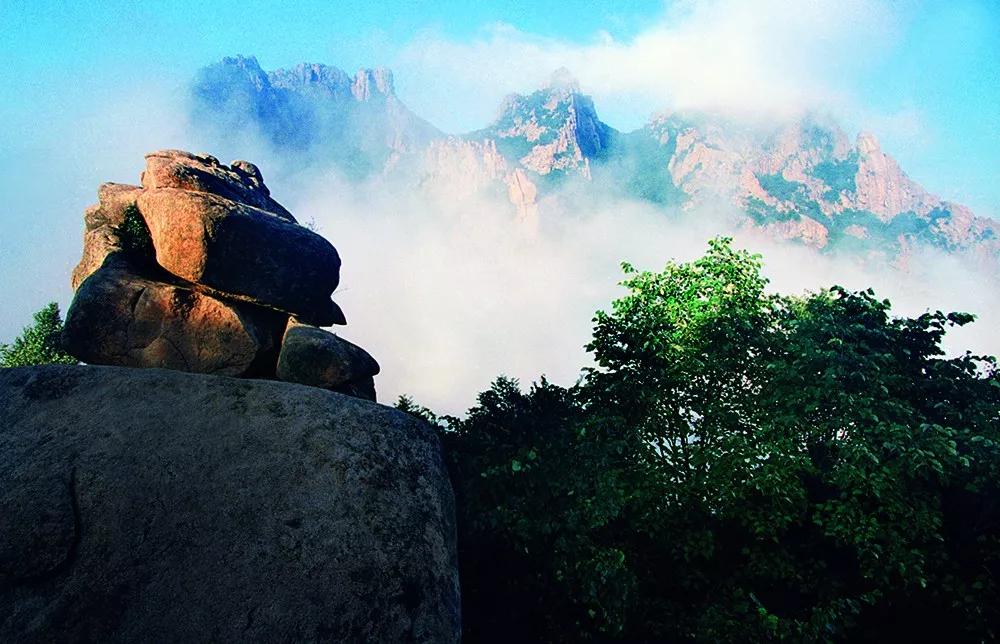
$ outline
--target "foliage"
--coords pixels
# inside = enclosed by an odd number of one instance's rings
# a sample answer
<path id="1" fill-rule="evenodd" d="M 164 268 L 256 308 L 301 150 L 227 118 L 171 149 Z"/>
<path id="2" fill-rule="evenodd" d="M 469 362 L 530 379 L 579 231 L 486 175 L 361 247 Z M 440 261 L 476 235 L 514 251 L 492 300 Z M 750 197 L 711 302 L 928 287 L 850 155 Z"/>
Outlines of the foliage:
<path id="1" fill-rule="evenodd" d="M 411 396 L 403 394 L 398 397 L 395 408 L 401 411 L 417 417 L 434 426 L 440 428 L 444 426 L 445 418 L 440 417 L 427 407 L 417 404 Z"/>
<path id="2" fill-rule="evenodd" d="M 0 367 L 14 367 L 47 364 L 75 364 L 79 362 L 62 349 L 60 338 L 63 326 L 58 306 L 54 301 L 33 315 L 34 323 L 30 326 L 24 328 L 21 335 L 10 345 L 0 344 Z"/>
<path id="3" fill-rule="evenodd" d="M 154 252 L 151 236 L 146 223 L 136 205 L 134 203 L 126 206 L 122 224 L 115 229 L 120 241 L 123 251 L 133 257 L 139 259 L 149 258 L 153 256 Z"/>
<path id="4" fill-rule="evenodd" d="M 618 134 L 613 140 L 614 144 L 606 158 L 590 167 L 594 181 L 621 190 L 620 196 L 624 198 L 636 198 L 663 206 L 684 204 L 688 197 L 684 191 L 675 185 L 670 174 L 663 171 L 676 150 L 677 132 L 667 128 L 662 138 L 653 130 L 645 128 L 639 131 L 624 135 Z M 625 177 L 620 186 L 614 177 Z"/>
<path id="5" fill-rule="evenodd" d="M 756 177 L 761 187 L 773 197 L 780 201 L 792 201 L 803 187 L 803 184 L 793 181 L 788 180 L 780 173 L 773 174 L 757 174 Z"/>
<path id="6" fill-rule="evenodd" d="M 799 219 L 803 215 L 822 222 L 826 219 L 818 202 L 811 197 L 805 184 L 787 179 L 780 173 L 775 174 L 757 174 L 756 177 L 762 188 L 772 196 L 785 204 L 786 208 L 791 207 L 794 215 L 789 212 L 770 209 L 777 216 L 779 221 Z M 764 214 L 760 206 L 752 202 L 760 200 L 752 199 L 748 213 L 760 223 L 761 218 Z"/>
<path id="7" fill-rule="evenodd" d="M 845 243 L 858 242 L 846 232 L 849 227 L 855 226 L 863 229 L 871 245 L 898 252 L 902 240 L 918 241 L 942 248 L 954 250 L 945 236 L 941 234 L 938 223 L 941 219 L 946 219 L 951 216 L 947 210 L 935 209 L 928 213 L 926 217 L 920 217 L 911 211 L 900 213 L 887 221 L 883 221 L 870 211 L 846 210 L 820 220 L 828 227 L 831 246 L 844 247 Z"/>
<path id="8" fill-rule="evenodd" d="M 799 212 L 793 209 L 780 210 L 755 197 L 748 197 L 746 205 L 746 211 L 756 224 L 763 225 L 772 222 L 795 221 L 801 219 Z"/>
<path id="9" fill-rule="evenodd" d="M 596 316 L 591 350 L 596 363 L 570 391 L 543 381 L 523 394 L 512 380 L 499 379 L 463 420 L 451 419 L 442 435 L 459 505 L 459 544 L 467 641 L 573 641 L 584 640 L 839 641 L 856 639 L 977 641 L 994 638 L 1000 621 L 1000 506 L 1000 379 L 994 359 L 967 355 L 945 359 L 939 345 L 948 327 L 970 323 L 971 315 L 930 313 L 913 318 L 893 318 L 887 301 L 837 288 L 799 298 L 767 294 L 759 257 L 732 249 L 728 239 L 713 240 L 705 256 L 690 263 L 670 263 L 659 273 L 626 268 L 626 294 Z"/>
<path id="10" fill-rule="evenodd" d="M 859 159 L 857 151 L 852 151 L 846 158 L 839 160 L 825 160 L 815 165 L 812 169 L 811 174 L 825 183 L 829 188 L 823 197 L 828 201 L 835 202 L 842 192 L 856 192 L 856 177 L 859 167 Z"/>
<path id="11" fill-rule="evenodd" d="M 573 641 L 590 634 L 619 635 L 633 576 L 623 567 L 624 555 L 614 542 L 627 488 L 622 479 L 621 449 L 599 424 L 586 421 L 574 393 L 543 380 L 523 394 L 514 380 L 499 377 L 464 419 L 451 419 L 449 431 L 442 433 L 445 451 L 457 495 L 460 563 L 466 640 L 475 641 L 522 641 L 542 636 L 551 641 Z"/>

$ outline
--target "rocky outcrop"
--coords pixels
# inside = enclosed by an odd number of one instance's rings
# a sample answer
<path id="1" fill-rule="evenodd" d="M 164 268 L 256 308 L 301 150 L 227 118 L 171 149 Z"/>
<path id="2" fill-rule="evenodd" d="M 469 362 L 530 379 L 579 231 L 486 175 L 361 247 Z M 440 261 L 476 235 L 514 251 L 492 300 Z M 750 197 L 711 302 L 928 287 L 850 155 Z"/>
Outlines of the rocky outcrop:
<path id="1" fill-rule="evenodd" d="M 74 272 L 72 283 L 77 292 L 67 314 L 64 337 L 68 351 L 90 364 L 167 368 L 200 373 L 269 378 L 282 377 L 276 371 L 283 333 L 291 315 L 301 324 L 346 324 L 343 312 L 330 298 L 339 281 L 340 259 L 336 250 L 326 239 L 297 224 L 293 216 L 271 197 L 257 166 L 238 160 L 227 167 L 211 156 L 167 149 L 147 155 L 140 187 L 106 183 L 99 191 L 99 204 L 86 210 L 83 258 Z M 316 373 L 349 375 L 313 379 L 297 359 L 294 380 L 374 399 L 374 368 L 360 368 L 354 352 L 325 353 Z M 304 329 L 291 337 L 313 332 L 321 338 L 327 332 Z"/>
<path id="2" fill-rule="evenodd" d="M 369 101 L 375 96 L 389 97 L 395 94 L 394 82 L 392 73 L 389 69 L 381 67 L 373 69 L 360 69 L 353 80 L 352 87 L 352 95 L 359 101 Z"/>
<path id="3" fill-rule="evenodd" d="M 228 168 L 209 155 L 197 155 L 178 150 L 163 150 L 146 155 L 146 168 L 141 177 L 142 187 L 148 190 L 163 188 L 174 188 L 200 193 L 208 193 L 266 211 L 288 222 L 295 223 L 294 217 L 282 206 L 270 197 L 270 193 L 257 166 L 246 161 L 234 161 Z"/>
<path id="4" fill-rule="evenodd" d="M 0 641 L 323 641 L 456 642 L 460 634 L 453 497 L 434 431 L 416 418 L 385 407 L 298 384 L 188 374 L 165 370 L 75 366 L 48 366 L 0 371 Z"/>
<path id="5" fill-rule="evenodd" d="M 316 324 L 325 325 L 337 322 L 330 296 L 339 282 L 340 259 L 334 247 L 320 236 L 306 228 L 262 210 L 209 193 L 168 188 L 145 190 L 138 199 L 138 207 L 148 225 L 158 264 L 174 275 L 231 297 L 284 311 Z"/>
<path id="6" fill-rule="evenodd" d="M 870 211 L 883 221 L 889 221 L 897 214 L 907 212 L 925 214 L 937 204 L 938 200 L 930 195 L 903 173 L 897 162 L 893 158 L 882 151 L 876 138 L 871 133 L 861 133 L 857 138 L 856 148 L 858 160 L 855 181 L 856 204 L 859 209 Z"/>
<path id="7" fill-rule="evenodd" d="M 169 276 L 146 277 L 139 273 L 123 253 L 113 253 L 78 289 L 65 325 L 64 338 L 76 357 L 87 363 L 134 367 L 159 367 L 200 373 L 250 377 L 273 375 L 275 358 L 287 316 L 277 312 L 240 302 L 215 298 L 179 284 L 171 284 Z"/>
<path id="8" fill-rule="evenodd" d="M 376 360 L 365 350 L 327 331 L 291 321 L 285 332 L 278 361 L 276 373 L 281 380 L 325 388 L 375 400 L 373 377 L 379 373 L 380 368 Z"/>

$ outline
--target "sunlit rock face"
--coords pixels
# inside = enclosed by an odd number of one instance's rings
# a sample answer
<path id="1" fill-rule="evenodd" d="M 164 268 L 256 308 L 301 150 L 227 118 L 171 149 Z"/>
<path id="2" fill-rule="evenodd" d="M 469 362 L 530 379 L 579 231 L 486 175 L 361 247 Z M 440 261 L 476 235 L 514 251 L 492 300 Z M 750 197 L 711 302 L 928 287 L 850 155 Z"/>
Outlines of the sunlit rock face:
<path id="1" fill-rule="evenodd" d="M 346 323 L 345 315 L 331 297 L 339 283 L 341 262 L 337 249 L 323 237 L 302 225 L 271 196 L 258 167 L 247 161 L 234 161 L 228 166 L 209 155 L 162 149 L 147 155 L 139 186 L 104 184 L 98 190 L 99 203 L 85 210 L 84 255 L 71 276 L 75 294 L 67 313 L 63 342 L 69 352 L 84 363 L 142 368 L 162 368 L 206 374 L 287 380 L 375 400 L 374 378 L 380 365 L 363 349 L 318 327 Z M 385 77 L 374 77 L 375 88 L 392 86 Z"/>
<path id="2" fill-rule="evenodd" d="M 591 99 L 581 93 L 578 83 L 564 70 L 558 70 L 547 87 L 526 96 L 516 94 L 508 96 L 496 121 L 484 130 L 470 134 L 469 138 L 495 140 L 505 155 L 515 157 L 521 166 L 539 175 L 546 175 L 554 171 L 575 172 L 588 176 L 591 160 L 600 158 L 608 153 L 615 131 L 600 121 Z"/>

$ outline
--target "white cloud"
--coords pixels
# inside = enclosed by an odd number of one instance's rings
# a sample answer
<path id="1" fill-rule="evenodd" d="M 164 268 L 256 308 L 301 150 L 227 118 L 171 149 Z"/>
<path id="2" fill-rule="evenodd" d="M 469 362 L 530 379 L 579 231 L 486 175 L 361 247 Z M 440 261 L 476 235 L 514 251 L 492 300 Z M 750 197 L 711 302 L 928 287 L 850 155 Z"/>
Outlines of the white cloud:
<path id="1" fill-rule="evenodd" d="M 707 239 L 719 234 L 734 234 L 737 245 L 763 254 L 766 274 L 776 292 L 795 294 L 839 284 L 854 289 L 875 288 L 878 296 L 891 298 L 897 313 L 915 315 L 930 309 L 961 310 L 983 314 L 983 320 L 948 337 L 947 348 L 953 353 L 965 350 L 998 353 L 1000 345 L 993 333 L 1000 310 L 1000 294 L 973 286 L 984 278 L 945 253 L 928 252 L 914 257 L 908 272 L 862 266 L 856 259 L 829 256 L 733 226 L 726 206 L 719 204 L 686 214 L 665 211 L 640 202 L 612 198 L 580 204 L 560 192 L 540 203 L 540 228 L 533 236 L 515 224 L 513 208 L 505 199 L 419 192 L 404 184 L 379 180 L 364 184 L 348 183 L 329 171 L 307 176 L 299 171 L 291 184 L 268 180 L 274 195 L 303 220 L 312 220 L 337 247 L 344 261 L 341 285 L 334 297 L 344 308 L 349 324 L 333 330 L 370 350 L 384 367 L 376 382 L 381 400 L 390 404 L 402 392 L 440 412 L 461 414 L 498 374 L 516 377 L 526 384 L 544 374 L 560 385 L 572 385 L 590 358 L 583 348 L 591 336 L 593 314 L 619 296 L 620 262 L 626 260 L 643 269 L 660 270 L 669 259 L 692 260 L 705 251 Z"/>
<path id="2" fill-rule="evenodd" d="M 894 42 L 901 18 L 892 6 L 878 0 L 847 0 L 839 2 L 813 2 L 806 0 L 711 0 L 703 2 L 680 2 L 629 41 L 616 40 L 606 33 L 597 34 L 592 42 L 582 44 L 528 34 L 504 24 L 490 26 L 478 37 L 461 42 L 429 31 L 405 46 L 395 65 L 414 90 L 404 97 L 419 111 L 447 129 L 473 129 L 488 120 L 504 92 L 533 90 L 545 81 L 552 70 L 567 66 L 606 113 L 643 117 L 662 108 L 722 111 L 748 116 L 787 116 L 803 109 L 850 105 L 850 74 L 878 57 Z M 463 118 L 453 107 L 457 102 L 472 118 Z"/>

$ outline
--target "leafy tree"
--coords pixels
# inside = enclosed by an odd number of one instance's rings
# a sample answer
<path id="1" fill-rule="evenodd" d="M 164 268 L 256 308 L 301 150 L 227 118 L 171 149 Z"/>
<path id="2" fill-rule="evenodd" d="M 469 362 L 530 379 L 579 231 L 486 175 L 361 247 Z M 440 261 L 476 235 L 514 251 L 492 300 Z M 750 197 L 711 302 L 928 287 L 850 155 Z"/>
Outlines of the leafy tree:
<path id="1" fill-rule="evenodd" d="M 436 427 L 441 428 L 446 419 L 440 417 L 427 407 L 417 404 L 411 396 L 403 394 L 399 396 L 395 405 L 396 409 L 417 417 Z"/>
<path id="2" fill-rule="evenodd" d="M 758 257 L 733 249 L 728 239 L 719 239 L 695 262 L 668 264 L 662 272 L 638 272 L 626 264 L 626 294 L 596 316 L 591 350 L 596 363 L 570 391 L 543 381 L 523 394 L 514 381 L 500 378 L 463 420 L 450 419 L 442 434 L 457 495 L 466 640 L 471 641 L 551 641 L 619 639 L 625 641 L 840 641 L 858 639 L 981 641 L 995 638 L 1000 620 L 1000 504 L 1000 376 L 994 359 L 969 355 L 946 359 L 939 345 L 948 327 L 970 323 L 971 315 L 930 313 L 913 318 L 893 318 L 887 301 L 837 288 L 800 297 L 769 295 Z"/>
<path id="3" fill-rule="evenodd" d="M 614 523 L 619 520 L 625 491 L 616 462 L 621 453 L 602 433 L 602 428 L 585 420 L 574 392 L 541 380 L 523 394 L 515 380 L 499 377 L 464 419 L 450 418 L 442 439 L 457 498 L 460 565 L 466 638 L 472 641 L 521 641 L 542 638 L 548 641 L 575 641 L 593 633 L 603 636 L 618 635 L 632 578 L 623 566 L 624 555 L 613 543 Z"/>
<path id="4" fill-rule="evenodd" d="M 122 223 L 115 230 L 118 236 L 123 252 L 127 254 L 133 259 L 141 262 L 148 261 L 156 255 L 148 227 L 137 206 L 133 203 L 125 207 Z"/>
<path id="5" fill-rule="evenodd" d="M 0 367 L 14 367 L 47 364 L 77 364 L 77 360 L 62 349 L 60 338 L 63 326 L 58 306 L 54 301 L 33 315 L 34 324 L 24 328 L 21 335 L 10 345 L 0 344 Z"/>

